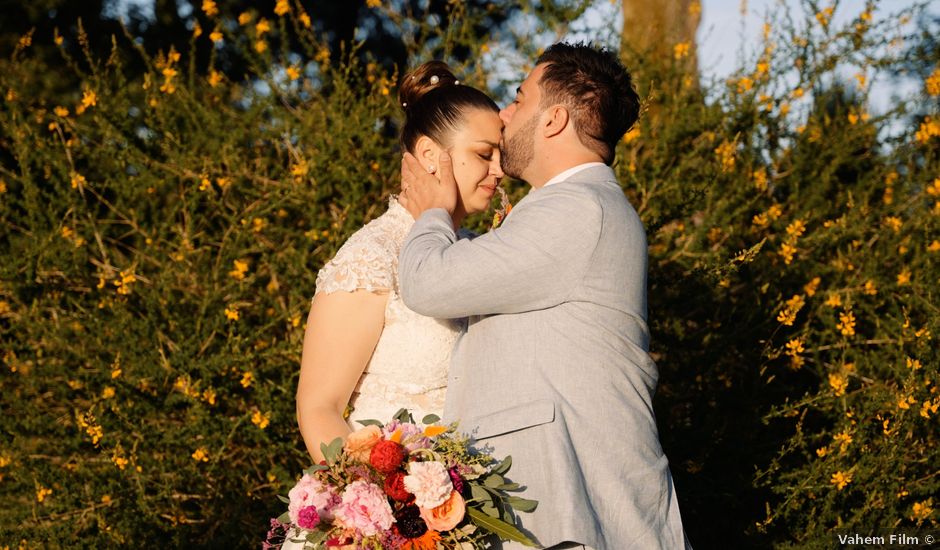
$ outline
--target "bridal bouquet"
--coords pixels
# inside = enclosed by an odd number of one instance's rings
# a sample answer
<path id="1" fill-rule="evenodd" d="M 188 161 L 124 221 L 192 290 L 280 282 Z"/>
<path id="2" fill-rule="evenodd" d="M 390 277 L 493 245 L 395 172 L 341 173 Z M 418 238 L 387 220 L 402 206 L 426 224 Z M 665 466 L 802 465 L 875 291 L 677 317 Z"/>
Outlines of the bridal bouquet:
<path id="1" fill-rule="evenodd" d="M 514 512 L 532 512 L 538 503 L 506 493 L 520 488 L 504 478 L 511 465 L 511 456 L 499 462 L 485 451 L 471 448 L 468 437 L 457 432 L 456 425 L 440 426 L 435 415 L 426 416 L 421 425 L 416 424 L 407 411 L 401 410 L 392 421 L 384 425 L 377 421 L 362 421 L 364 427 L 350 434 L 345 443 L 339 438 L 321 447 L 325 460 L 307 470 L 286 498 L 280 497 L 288 506 L 288 511 L 273 522 L 265 548 L 277 547 L 271 543 L 282 532 L 286 542 L 307 548 L 330 548 L 403 550 L 472 549 L 486 547 L 485 539 L 494 536 L 532 546 L 537 545 L 515 526 Z"/>

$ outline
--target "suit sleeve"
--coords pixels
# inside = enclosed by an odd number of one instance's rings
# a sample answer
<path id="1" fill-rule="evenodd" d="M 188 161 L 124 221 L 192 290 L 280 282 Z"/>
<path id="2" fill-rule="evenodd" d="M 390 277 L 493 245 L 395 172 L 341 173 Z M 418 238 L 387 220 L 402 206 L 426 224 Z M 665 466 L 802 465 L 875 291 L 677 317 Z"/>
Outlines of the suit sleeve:
<path id="1" fill-rule="evenodd" d="M 602 223 L 602 210 L 592 197 L 582 193 L 552 190 L 552 194 L 521 202 L 501 227 L 471 240 L 457 240 L 450 218 L 444 210 L 438 209 L 425 212 L 415 224 L 405 241 L 400 255 L 399 270 L 401 297 L 407 306 L 420 314 L 437 318 L 454 318 L 472 315 L 507 314 L 543 309 L 560 304 L 581 281 L 598 240 Z"/>

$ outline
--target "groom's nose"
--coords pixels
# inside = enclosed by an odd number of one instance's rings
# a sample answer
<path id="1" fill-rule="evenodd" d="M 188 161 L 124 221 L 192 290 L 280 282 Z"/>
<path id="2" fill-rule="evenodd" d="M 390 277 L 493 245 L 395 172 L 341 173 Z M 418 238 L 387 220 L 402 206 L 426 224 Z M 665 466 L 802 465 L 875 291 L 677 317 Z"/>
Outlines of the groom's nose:
<path id="1" fill-rule="evenodd" d="M 504 125 L 508 125 L 510 121 L 515 110 L 515 105 L 516 104 L 512 103 L 499 111 L 499 118 L 503 121 Z"/>

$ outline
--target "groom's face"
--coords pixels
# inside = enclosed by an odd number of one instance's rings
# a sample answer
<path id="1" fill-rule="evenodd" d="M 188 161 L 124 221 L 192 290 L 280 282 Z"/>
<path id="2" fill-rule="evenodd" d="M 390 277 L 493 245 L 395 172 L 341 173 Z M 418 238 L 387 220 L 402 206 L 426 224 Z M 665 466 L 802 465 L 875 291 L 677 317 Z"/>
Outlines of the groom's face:
<path id="1" fill-rule="evenodd" d="M 500 117 L 504 124 L 501 143 L 501 166 L 504 173 L 516 178 L 526 179 L 524 174 L 534 158 L 535 137 L 540 111 L 541 92 L 539 82 L 544 71 L 544 65 L 537 65 L 517 90 L 516 96 L 513 102 L 500 111 Z"/>

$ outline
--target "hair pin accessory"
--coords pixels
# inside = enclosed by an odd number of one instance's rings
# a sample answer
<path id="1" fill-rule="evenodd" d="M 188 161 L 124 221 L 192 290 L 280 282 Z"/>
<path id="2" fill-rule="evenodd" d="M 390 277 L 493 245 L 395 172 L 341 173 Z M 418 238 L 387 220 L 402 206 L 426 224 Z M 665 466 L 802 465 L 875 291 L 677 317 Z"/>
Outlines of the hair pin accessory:
<path id="1" fill-rule="evenodd" d="M 439 84 L 438 83 L 440 79 L 437 75 L 432 75 L 430 78 L 430 83 L 433 85 Z"/>

